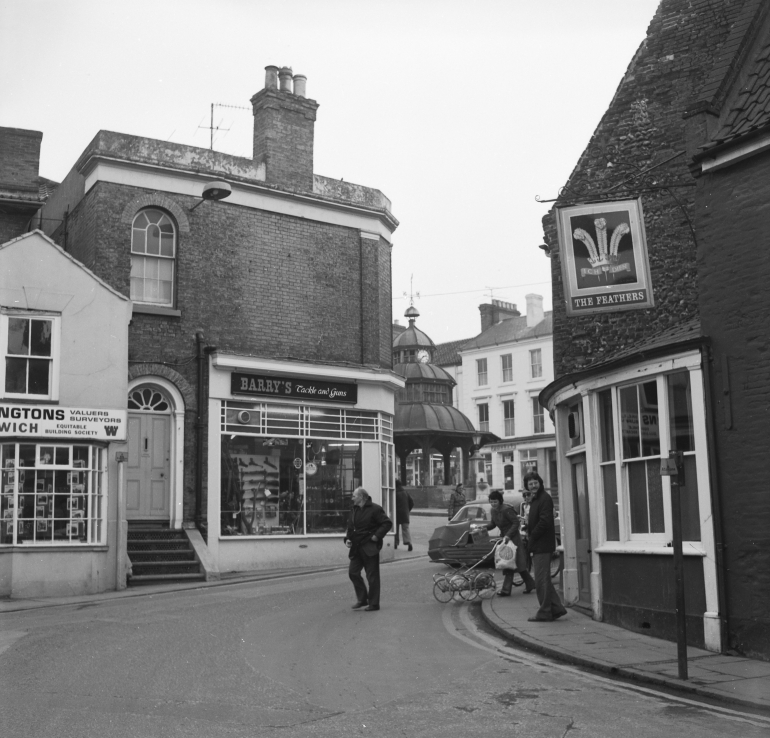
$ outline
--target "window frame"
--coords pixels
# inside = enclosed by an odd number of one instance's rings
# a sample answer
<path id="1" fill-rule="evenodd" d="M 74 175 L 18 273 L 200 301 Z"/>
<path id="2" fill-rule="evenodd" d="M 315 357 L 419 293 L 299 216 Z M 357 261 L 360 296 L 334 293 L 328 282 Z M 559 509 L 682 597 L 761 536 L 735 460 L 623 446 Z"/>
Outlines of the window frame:
<path id="1" fill-rule="evenodd" d="M 179 229 L 172 215 L 160 207 L 156 206 L 150 206 L 138 210 L 132 219 L 130 237 L 130 264 L 129 293 L 131 301 L 139 305 L 146 305 L 161 308 L 175 309 L 177 302 L 177 268 L 179 244 Z M 156 259 L 158 264 L 164 261 L 171 263 L 171 296 L 170 301 L 164 301 L 141 299 L 134 297 L 133 285 L 134 257 L 145 259 Z M 159 254 L 151 254 L 147 253 L 147 238 L 145 234 L 145 251 L 134 251 L 134 234 L 137 218 L 151 211 L 157 212 L 167 219 L 173 230 L 173 239 L 172 244 L 173 254 L 169 256 L 161 254 L 162 246 L 162 239 L 159 240 Z M 148 279 L 144 274 L 142 278 L 143 297 L 146 297 L 145 286 Z M 156 224 L 150 224 L 144 229 L 145 233 L 150 225 L 161 225 L 162 218 Z"/>
<path id="2" fill-rule="evenodd" d="M 530 359 L 530 378 L 535 379 L 539 379 L 543 377 L 542 348 L 529 349 Z"/>
<path id="3" fill-rule="evenodd" d="M 0 397 L 9 400 L 44 401 L 57 401 L 59 397 L 59 380 L 61 357 L 61 315 L 54 313 L 18 310 L 3 310 L 0 314 L 0 346 L 2 353 L 0 364 Z M 51 321 L 51 349 L 48 393 L 44 394 L 24 393 L 18 393 L 6 391 L 6 361 L 9 357 L 8 349 L 9 327 L 10 320 L 15 318 L 22 319 Z M 21 356 L 11 354 L 10 357 Z"/>
<path id="4" fill-rule="evenodd" d="M 539 403 L 539 397 L 536 395 L 531 397 L 532 405 L 533 435 L 546 434 L 545 413 L 545 408 Z"/>
<path id="5" fill-rule="evenodd" d="M 488 386 L 489 382 L 488 367 L 488 362 L 487 358 L 476 359 L 476 370 L 477 386 L 481 387 L 484 386 Z"/>
<path id="6" fill-rule="evenodd" d="M 512 353 L 501 354 L 501 361 L 502 383 L 513 382 L 513 368 Z"/>
<path id="7" fill-rule="evenodd" d="M 107 447 L 102 444 L 69 440 L 31 438 L 27 440 L 9 439 L 1 444 L 0 470 L 2 474 L 2 488 L 0 492 L 0 526 L 0 549 L 21 545 L 38 548 L 102 546 L 106 544 L 108 493 L 107 466 L 108 460 Z M 35 461 L 33 466 L 21 465 L 22 446 L 35 446 Z M 88 465 L 75 458 L 75 447 L 88 449 Z M 67 463 L 58 463 L 56 449 L 69 448 Z M 55 538 L 57 520 L 65 526 L 66 538 Z M 56 507 L 65 499 L 68 516 L 56 515 Z M 34 509 L 32 516 L 19 514 L 22 500 L 25 508 Z M 51 449 L 54 455 L 45 460 L 41 449 Z M 13 459 L 8 458 L 6 447 L 14 447 Z M 61 492 L 61 487 L 56 487 L 58 474 L 58 484 L 64 484 L 69 492 Z M 31 537 L 20 529 L 28 523 Z M 38 535 L 50 532 L 50 538 L 38 539 Z M 73 526 L 77 526 L 78 536 L 73 536 Z M 33 504 L 29 507 L 27 497 L 33 498 Z M 7 540 L 10 525 L 11 540 Z M 31 480 L 33 484 L 32 489 L 27 489 Z"/>
<path id="8" fill-rule="evenodd" d="M 515 437 L 515 400 L 511 398 L 509 399 L 502 399 L 503 413 L 504 437 Z M 509 408 L 511 411 L 510 415 L 507 413 Z"/>
<path id="9" fill-rule="evenodd" d="M 653 469 L 659 468 L 660 460 L 667 458 L 673 444 L 671 436 L 671 409 L 669 399 L 669 377 L 688 371 L 690 402 L 692 413 L 691 422 L 695 423 L 695 399 L 693 395 L 693 370 L 688 366 L 679 366 L 663 372 L 606 385 L 592 392 L 592 411 L 599 422 L 601 414 L 601 394 L 608 391 L 612 408 L 612 433 L 608 439 L 614 447 L 611 459 L 605 459 L 604 420 L 598 433 L 595 453 L 598 474 L 596 482 L 601 497 L 598 501 L 600 505 L 601 533 L 600 551 L 652 549 L 668 551 L 673 538 L 670 477 L 661 477 L 662 497 L 663 530 L 658 532 L 633 532 L 631 512 L 632 503 L 629 476 L 629 463 L 652 462 Z M 659 454 L 629 457 L 624 454 L 623 446 L 622 411 L 620 394 L 623 389 L 640 386 L 653 381 L 657 384 Z M 694 459 L 698 508 L 696 523 L 700 540 L 684 539 L 685 550 L 689 553 L 703 553 L 704 545 L 700 506 L 703 494 L 700 488 L 702 481 L 698 472 L 698 463 L 708 451 L 693 433 L 693 450 L 684 451 L 684 457 Z M 604 474 L 606 468 L 614 469 L 614 491 L 617 507 L 617 539 L 609 539 Z M 683 520 L 683 533 L 688 527 Z"/>
<path id="10" fill-rule="evenodd" d="M 479 431 L 484 432 L 489 432 L 489 402 L 479 402 L 477 405 L 477 415 L 479 427 Z M 482 415 L 484 415 L 485 419 L 482 419 Z"/>

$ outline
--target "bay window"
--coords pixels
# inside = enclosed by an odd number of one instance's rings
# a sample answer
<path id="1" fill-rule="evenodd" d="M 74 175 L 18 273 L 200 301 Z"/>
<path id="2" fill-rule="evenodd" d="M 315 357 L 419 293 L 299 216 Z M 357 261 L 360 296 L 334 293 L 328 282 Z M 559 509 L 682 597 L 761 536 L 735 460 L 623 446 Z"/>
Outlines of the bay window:
<path id="1" fill-rule="evenodd" d="M 679 486 L 682 504 L 683 540 L 700 542 L 700 522 L 692 402 L 689 372 L 685 370 L 637 383 L 606 389 L 597 393 L 598 426 L 601 446 L 599 465 L 603 495 L 606 541 L 643 541 L 665 544 L 671 540 L 670 503 L 667 486 L 660 474 L 661 459 L 668 457 L 670 451 L 682 451 L 684 455 L 684 483 Z"/>
<path id="2" fill-rule="evenodd" d="M 104 505 L 106 449 L 90 445 L 41 442 L 37 443 L 0 443 L 0 466 L 2 470 L 2 492 L 0 498 L 0 545 L 101 544 L 104 538 Z"/>

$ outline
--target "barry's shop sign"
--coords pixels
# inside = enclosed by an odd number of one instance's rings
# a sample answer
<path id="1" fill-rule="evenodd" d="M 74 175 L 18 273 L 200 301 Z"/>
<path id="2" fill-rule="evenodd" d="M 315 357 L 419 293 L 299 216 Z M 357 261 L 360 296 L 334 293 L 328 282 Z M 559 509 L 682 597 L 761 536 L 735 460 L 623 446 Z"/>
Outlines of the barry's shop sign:
<path id="1" fill-rule="evenodd" d="M 352 383 L 322 381 L 312 378 L 305 378 L 257 375 L 248 373 L 232 372 L 231 377 L 231 393 L 235 395 L 256 395 L 287 399 L 296 399 L 312 402 L 330 402 L 355 404 L 357 400 L 357 385 Z"/>

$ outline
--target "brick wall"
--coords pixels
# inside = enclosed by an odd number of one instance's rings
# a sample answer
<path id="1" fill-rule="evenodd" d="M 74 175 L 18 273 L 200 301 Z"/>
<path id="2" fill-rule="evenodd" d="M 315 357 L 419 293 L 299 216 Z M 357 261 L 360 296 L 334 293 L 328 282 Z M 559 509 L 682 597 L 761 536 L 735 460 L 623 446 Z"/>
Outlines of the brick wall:
<path id="1" fill-rule="evenodd" d="M 268 183 L 308 192 L 313 192 L 313 164 L 314 124 L 318 105 L 315 101 L 295 96 L 290 92 L 264 88 L 252 98 L 254 117 L 254 139 L 253 156 L 255 164 L 265 164 L 265 176 Z"/>
<path id="2" fill-rule="evenodd" d="M 765 593 L 770 592 L 770 534 L 766 523 L 770 518 L 770 468 L 767 457 L 768 417 L 770 410 L 770 312 L 770 252 L 766 247 L 770 216 L 767 205 L 770 200 L 770 154 L 764 154 L 699 179 L 696 221 L 699 242 L 698 267 L 702 327 L 712 342 L 712 397 L 717 452 L 716 461 L 721 500 L 726 571 L 730 573 L 727 591 L 731 646 L 746 654 L 770 658 L 770 624 Z"/>
<path id="3" fill-rule="evenodd" d="M 38 184 L 40 149 L 43 134 L 41 132 L 14 128 L 0 127 L 0 185 L 12 185 L 32 188 L 35 196 L 37 196 Z"/>
<path id="4" fill-rule="evenodd" d="M 131 330 L 131 358 L 149 361 L 166 361 L 190 354 L 196 330 L 203 329 L 208 343 L 223 350 L 277 358 L 298 358 L 309 361 L 362 363 L 362 303 L 365 331 L 364 362 L 390 368 L 390 246 L 386 242 L 361 239 L 358 230 L 212 201 L 188 212 L 198 199 L 174 195 L 173 200 L 188 215 L 190 233 L 180 233 L 177 263 L 177 306 L 182 312 L 181 319 L 135 314 Z M 100 182 L 88 192 L 68 218 L 68 247 L 71 253 L 123 294 L 130 295 L 130 227 L 122 216 L 126 206 L 150 192 L 136 188 Z M 63 226 L 54 233 L 57 241 L 63 244 Z M 362 252 L 364 281 L 362 295 Z"/>
<path id="5" fill-rule="evenodd" d="M 581 191 L 583 201 L 624 179 L 636 167 L 650 167 L 686 150 L 685 124 L 682 117 L 687 105 L 710 71 L 710 60 L 728 33 L 736 6 L 704 0 L 663 0 L 648 30 L 648 36 L 635 55 L 611 103 L 567 183 L 572 192 Z M 554 323 L 554 369 L 556 378 L 611 357 L 616 353 L 679 323 L 698 317 L 698 283 L 696 277 L 696 248 L 687 220 L 692 217 L 694 188 L 683 187 L 643 193 L 642 200 L 655 307 L 648 309 L 567 318 L 553 210 L 543 220 L 545 240 L 553 248 L 552 267 Z M 692 182 L 687 166 L 688 157 L 683 155 L 656 170 L 650 184 Z M 618 195 L 618 199 L 637 196 L 637 190 Z M 586 84 L 586 94 L 590 94 L 590 84 Z"/>

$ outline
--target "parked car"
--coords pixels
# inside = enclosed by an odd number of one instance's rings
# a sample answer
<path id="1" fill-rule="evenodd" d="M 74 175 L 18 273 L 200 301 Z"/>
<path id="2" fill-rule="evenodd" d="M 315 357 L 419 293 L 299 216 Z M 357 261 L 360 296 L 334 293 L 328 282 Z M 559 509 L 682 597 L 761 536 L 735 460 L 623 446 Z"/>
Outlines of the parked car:
<path id="1" fill-rule="evenodd" d="M 496 534 L 492 536 L 485 530 L 476 528 L 491 523 L 491 504 L 487 501 L 474 501 L 463 506 L 451 520 L 435 529 L 429 540 L 428 553 L 430 560 L 442 563 L 452 563 L 456 565 L 474 565 L 486 556 L 485 565 L 494 566 L 493 556 L 490 555 L 495 542 L 499 537 L 499 531 L 495 527 Z M 557 551 L 552 568 L 552 576 L 560 571 L 560 555 Z M 560 522 L 558 516 L 555 521 L 557 540 L 557 547 L 560 547 Z M 505 504 L 509 504 L 508 493 L 504 493 Z"/>

